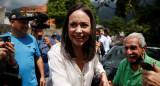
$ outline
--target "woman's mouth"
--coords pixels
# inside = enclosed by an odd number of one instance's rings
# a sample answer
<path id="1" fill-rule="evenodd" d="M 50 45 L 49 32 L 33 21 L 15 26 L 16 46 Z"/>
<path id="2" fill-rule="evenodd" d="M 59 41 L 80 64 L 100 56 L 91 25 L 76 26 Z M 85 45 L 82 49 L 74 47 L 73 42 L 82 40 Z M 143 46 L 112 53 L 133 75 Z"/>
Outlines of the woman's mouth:
<path id="1" fill-rule="evenodd" d="M 84 36 L 80 36 L 82 37 L 73 37 L 78 41 L 82 41 L 84 38 Z"/>

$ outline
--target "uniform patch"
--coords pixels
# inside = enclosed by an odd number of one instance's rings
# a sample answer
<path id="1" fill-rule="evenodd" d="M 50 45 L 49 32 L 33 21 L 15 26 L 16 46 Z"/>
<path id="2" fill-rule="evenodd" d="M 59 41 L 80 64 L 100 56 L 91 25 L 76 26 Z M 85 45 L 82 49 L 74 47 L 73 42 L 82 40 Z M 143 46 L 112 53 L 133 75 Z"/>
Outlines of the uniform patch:
<path id="1" fill-rule="evenodd" d="M 25 11 L 19 11 L 24 15 L 22 16 L 26 16 L 24 12 Z"/>
<path id="2" fill-rule="evenodd" d="M 16 17 L 16 15 L 12 15 L 12 17 L 10 18 L 15 19 Z"/>

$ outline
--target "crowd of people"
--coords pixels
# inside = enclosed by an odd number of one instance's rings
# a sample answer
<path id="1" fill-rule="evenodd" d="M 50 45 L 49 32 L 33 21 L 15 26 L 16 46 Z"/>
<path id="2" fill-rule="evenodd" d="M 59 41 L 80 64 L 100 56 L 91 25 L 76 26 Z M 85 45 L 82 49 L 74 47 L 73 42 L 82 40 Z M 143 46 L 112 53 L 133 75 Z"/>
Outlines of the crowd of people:
<path id="1" fill-rule="evenodd" d="M 115 36 L 109 36 L 109 28 L 96 27 L 95 17 L 91 10 L 87 5 L 83 4 L 75 4 L 69 9 L 65 19 L 60 41 L 56 39 L 57 33 L 53 33 L 52 37 L 45 37 L 43 33 L 44 29 L 40 29 L 38 28 L 34 29 L 33 36 L 27 33 L 29 27 L 28 25 L 29 21 L 34 20 L 33 17 L 27 17 L 22 10 L 16 9 L 11 12 L 9 19 L 12 28 L 11 32 L 8 32 L 0 36 L 1 37 L 9 36 L 12 41 L 0 41 L 0 79 L 1 81 L 3 78 L 3 83 L 0 81 L 0 86 L 6 86 L 7 84 L 5 81 L 6 76 L 1 76 L 4 73 L 2 71 L 4 70 L 10 73 L 16 74 L 22 77 L 22 82 L 22 86 L 80 86 L 91 86 L 93 82 L 93 77 L 98 76 L 99 83 L 97 84 L 100 86 L 151 86 L 160 86 L 160 62 L 150 57 L 145 53 L 147 46 L 145 39 L 141 33 L 132 33 L 126 37 L 124 37 L 124 33 L 117 32 Z M 103 68 L 102 62 L 112 47 L 119 44 L 124 44 L 124 51 L 126 58 L 122 60 L 117 71 L 113 81 L 114 82 L 108 81 L 105 70 Z M 142 69 L 140 63 L 143 62 L 148 63 L 153 66 L 154 70 L 148 70 Z M 39 75 L 37 71 L 36 73 L 35 67 L 38 67 Z M 5 66 L 2 65 L 5 64 Z"/>

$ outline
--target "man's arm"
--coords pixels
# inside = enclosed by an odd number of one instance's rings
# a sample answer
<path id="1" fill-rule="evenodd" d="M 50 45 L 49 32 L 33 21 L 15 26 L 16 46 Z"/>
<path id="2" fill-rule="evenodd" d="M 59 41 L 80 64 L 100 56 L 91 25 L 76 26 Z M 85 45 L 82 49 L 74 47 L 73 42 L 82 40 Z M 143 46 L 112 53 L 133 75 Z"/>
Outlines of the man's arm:
<path id="1" fill-rule="evenodd" d="M 37 57 L 37 62 L 36 62 L 41 75 L 40 82 L 40 86 L 45 86 L 45 81 L 44 68 L 43 60 L 41 56 Z"/>

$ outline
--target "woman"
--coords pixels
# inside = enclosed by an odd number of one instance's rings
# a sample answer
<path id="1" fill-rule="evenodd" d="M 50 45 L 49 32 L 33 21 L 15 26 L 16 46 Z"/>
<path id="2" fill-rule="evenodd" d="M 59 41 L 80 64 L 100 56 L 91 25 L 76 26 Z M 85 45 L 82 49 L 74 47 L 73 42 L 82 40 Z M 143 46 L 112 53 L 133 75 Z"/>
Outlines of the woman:
<path id="1" fill-rule="evenodd" d="M 91 11 L 86 5 L 82 4 L 77 4 L 73 6 L 72 6 L 68 12 L 68 13 L 65 20 L 65 24 L 63 28 L 62 34 L 61 43 L 58 43 L 52 47 L 48 53 L 49 59 L 49 66 L 51 71 L 51 75 L 54 86 L 91 86 L 92 78 L 93 80 L 94 73 L 100 75 L 101 79 L 100 77 L 101 83 L 100 81 L 100 86 L 109 86 L 108 81 L 103 68 L 99 61 L 97 56 L 95 54 L 96 48 L 96 34 L 95 21 L 94 16 Z"/>

